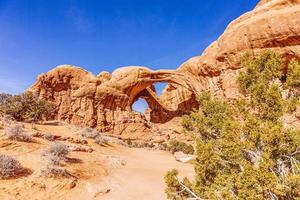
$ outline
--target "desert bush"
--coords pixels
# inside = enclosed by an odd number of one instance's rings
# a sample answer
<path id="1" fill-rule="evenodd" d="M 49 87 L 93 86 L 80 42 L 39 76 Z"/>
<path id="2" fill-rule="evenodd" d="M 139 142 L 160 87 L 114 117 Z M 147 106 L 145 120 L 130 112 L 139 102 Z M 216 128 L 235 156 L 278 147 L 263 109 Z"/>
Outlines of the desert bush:
<path id="1" fill-rule="evenodd" d="M 133 144 L 132 140 L 129 138 L 127 138 L 127 140 L 126 138 L 124 142 L 127 143 L 128 146 L 132 146 Z"/>
<path id="2" fill-rule="evenodd" d="M 182 151 L 184 153 L 188 154 L 192 154 L 194 153 L 194 149 L 192 145 L 188 144 L 185 143 L 177 140 L 171 140 L 167 146 L 167 150 L 173 153 L 178 151 Z"/>
<path id="3" fill-rule="evenodd" d="M 5 109 L 5 105 L 7 102 L 9 98 L 11 98 L 12 95 L 4 93 L 0 93 L 0 116 L 1 116 L 5 115 L 4 111 Z"/>
<path id="4" fill-rule="evenodd" d="M 87 138 L 94 139 L 95 143 L 100 144 L 98 145 L 103 145 L 108 144 L 108 139 L 104 136 L 101 135 L 96 129 L 90 128 L 85 128 L 81 130 L 81 136 Z"/>
<path id="5" fill-rule="evenodd" d="M 0 101 L 0 109 L 2 113 L 10 116 L 14 118 L 15 120 L 20 121 L 37 121 L 43 119 L 47 119 L 51 118 L 52 115 L 54 110 L 52 104 L 44 100 L 38 98 L 37 96 L 30 92 L 26 92 L 26 93 L 19 95 L 8 96 L 2 97 L 3 101 Z"/>
<path id="6" fill-rule="evenodd" d="M 69 171 L 64 168 L 62 168 L 55 166 L 51 165 L 47 165 L 46 168 L 41 170 L 41 174 L 40 175 L 44 177 L 55 178 L 61 177 L 68 178 L 74 177 Z"/>
<path id="7" fill-rule="evenodd" d="M 158 147 L 160 150 L 167 151 L 168 145 L 167 143 L 162 143 L 161 145 L 160 143 Z"/>
<path id="8" fill-rule="evenodd" d="M 22 167 L 19 161 L 9 156 L 5 155 L 0 155 L 0 178 L 3 179 L 12 178 L 18 176 L 24 172 L 25 168 Z"/>
<path id="9" fill-rule="evenodd" d="M 12 95 L 4 93 L 0 93 L 0 105 L 5 104 L 8 100 L 9 99 L 13 96 Z"/>
<path id="10" fill-rule="evenodd" d="M 98 131 L 96 129 L 90 128 L 85 128 L 81 130 L 81 136 L 87 138 L 96 139 L 99 135 Z"/>
<path id="11" fill-rule="evenodd" d="M 67 159 L 67 155 L 69 154 L 69 150 L 68 146 L 62 143 L 53 143 L 55 144 L 51 144 L 43 153 L 42 156 L 46 158 L 50 163 L 55 165 L 59 165 L 61 161 L 66 161 Z"/>
<path id="12" fill-rule="evenodd" d="M 47 133 L 43 135 L 43 139 L 50 141 L 55 141 L 55 136 L 50 133 Z"/>
<path id="13" fill-rule="evenodd" d="M 32 136 L 24 132 L 23 127 L 23 125 L 17 124 L 11 127 L 7 128 L 5 132 L 8 139 L 13 140 L 21 141 L 26 142 L 32 142 L 33 140 Z"/>
<path id="14" fill-rule="evenodd" d="M 13 117 L 12 119 L 9 115 L 3 114 L 2 117 L 2 123 L 6 125 L 12 124 L 11 123 L 13 119 Z"/>
<path id="15" fill-rule="evenodd" d="M 95 143 L 100 144 L 98 145 L 103 145 L 108 144 L 108 139 L 100 135 L 98 135 L 95 139 L 95 141 L 94 139 Z"/>

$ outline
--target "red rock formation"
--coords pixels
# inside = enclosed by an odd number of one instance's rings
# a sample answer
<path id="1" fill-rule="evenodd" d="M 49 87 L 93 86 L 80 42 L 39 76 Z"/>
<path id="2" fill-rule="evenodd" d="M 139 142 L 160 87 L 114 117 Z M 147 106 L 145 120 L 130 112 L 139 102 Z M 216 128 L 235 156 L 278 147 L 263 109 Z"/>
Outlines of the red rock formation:
<path id="1" fill-rule="evenodd" d="M 144 98 L 148 103 L 150 109 L 151 121 L 156 122 L 165 122 L 175 116 L 186 113 L 188 111 L 179 108 L 185 103 L 189 106 L 193 103 L 191 99 L 177 98 L 181 103 L 177 104 L 177 107 L 170 107 L 167 103 L 160 100 L 156 95 L 153 84 L 157 82 L 166 82 L 174 84 L 187 89 L 190 93 L 194 92 L 187 86 L 188 81 L 184 75 L 175 71 L 169 71 L 165 70 L 153 71 L 143 67 L 126 67 L 115 70 L 111 75 L 107 72 L 103 72 L 96 76 L 78 67 L 63 65 L 39 76 L 37 82 L 29 89 L 37 93 L 42 98 L 46 99 L 54 103 L 57 109 L 56 119 L 66 121 L 71 123 L 84 126 L 95 127 L 102 131 L 114 131 L 114 135 L 119 134 L 125 135 L 137 129 L 141 132 L 149 132 L 151 129 L 151 124 L 146 120 L 144 116 L 138 113 L 132 112 L 131 107 L 134 102 L 140 97 Z"/>
<path id="2" fill-rule="evenodd" d="M 79 68 L 71 66 L 60 66 L 40 76 L 37 81 L 30 89 L 35 92 L 41 97 L 54 102 L 57 108 L 57 119 L 68 121 L 75 124 L 94 127 L 104 131 L 115 131 L 115 134 L 128 134 L 137 129 L 145 133 L 151 132 L 151 125 L 145 120 L 144 116 L 131 111 L 132 104 L 140 97 L 144 98 L 148 103 L 150 108 L 150 117 L 152 122 L 165 122 L 174 117 L 190 111 L 198 105 L 194 98 L 204 90 L 208 90 L 217 96 L 223 98 L 235 98 L 239 96 L 238 90 L 235 82 L 235 78 L 240 68 L 240 53 L 250 50 L 253 54 L 268 48 L 279 52 L 288 59 L 292 57 L 300 58 L 300 0 L 262 0 L 253 11 L 247 13 L 230 23 L 222 35 L 205 50 L 201 56 L 193 57 L 181 65 L 178 70 L 170 71 L 153 71 L 143 67 L 126 67 L 115 70 L 112 74 L 103 72 L 96 76 Z M 157 82 L 165 82 L 169 83 L 159 98 L 157 98 L 153 84 Z"/>
<path id="3" fill-rule="evenodd" d="M 295 58 L 300 58 L 300 0 L 261 0 L 254 10 L 246 13 L 230 23 L 222 35 L 205 50 L 201 56 L 197 56 L 190 59 L 184 63 L 179 67 L 178 71 L 191 76 L 194 90 L 198 92 L 204 89 L 209 90 L 217 96 L 223 98 L 236 98 L 239 96 L 238 89 L 235 82 L 235 78 L 240 67 L 240 57 L 243 52 L 248 51 L 257 53 L 265 49 L 271 49 L 282 54 L 287 59 Z M 171 84 L 161 98 L 164 100 L 176 105 L 178 103 L 173 99 L 185 90 L 178 86 L 174 88 Z M 183 93 L 188 94 L 186 91 Z"/>

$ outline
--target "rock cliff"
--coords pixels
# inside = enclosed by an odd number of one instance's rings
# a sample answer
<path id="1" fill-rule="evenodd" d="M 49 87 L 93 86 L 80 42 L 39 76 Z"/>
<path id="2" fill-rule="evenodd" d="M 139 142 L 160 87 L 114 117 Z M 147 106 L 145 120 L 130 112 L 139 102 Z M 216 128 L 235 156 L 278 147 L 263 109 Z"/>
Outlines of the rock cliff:
<path id="1" fill-rule="evenodd" d="M 234 79 L 241 67 L 240 58 L 242 52 L 249 51 L 254 54 L 265 49 L 272 49 L 280 53 L 287 59 L 300 58 L 300 0 L 261 0 L 254 9 L 230 23 L 222 35 L 205 50 L 201 56 L 194 57 L 185 62 L 176 70 L 163 70 L 153 71 L 145 67 L 137 66 L 124 67 L 116 70 L 111 74 L 107 72 L 102 72 L 96 76 L 80 68 L 67 65 L 60 66 L 46 73 L 39 76 L 36 82 L 29 90 L 37 93 L 40 97 L 53 102 L 57 107 L 56 119 L 67 121 L 78 125 L 94 127 L 102 131 L 111 132 L 115 135 L 128 135 L 137 130 L 146 135 L 151 132 L 155 131 L 152 125 L 146 120 L 145 116 L 131 111 L 131 105 L 139 98 L 144 98 L 150 106 L 150 122 L 165 123 L 174 117 L 187 113 L 198 106 L 196 96 L 204 90 L 209 90 L 216 96 L 222 98 L 236 98 L 240 96 Z M 157 96 L 153 83 L 164 82 L 168 83 L 161 96 Z"/>

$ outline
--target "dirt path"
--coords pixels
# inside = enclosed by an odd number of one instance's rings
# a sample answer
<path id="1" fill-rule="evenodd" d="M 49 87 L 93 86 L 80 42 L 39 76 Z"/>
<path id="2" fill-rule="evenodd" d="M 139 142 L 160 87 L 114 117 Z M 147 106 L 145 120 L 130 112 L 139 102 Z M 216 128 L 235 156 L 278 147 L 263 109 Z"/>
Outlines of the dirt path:
<path id="1" fill-rule="evenodd" d="M 83 191 L 85 198 L 87 193 L 91 194 L 90 199 L 92 195 L 97 193 L 97 189 L 104 192 L 110 188 L 110 192 L 96 196 L 96 199 L 111 200 L 116 200 L 120 199 L 125 200 L 162 200 L 166 199 L 164 191 L 165 187 L 163 178 L 166 172 L 167 171 L 174 168 L 178 169 L 182 177 L 183 176 L 192 177 L 194 173 L 192 165 L 177 162 L 171 154 L 161 151 L 155 151 L 143 149 L 137 149 L 119 148 L 119 155 L 121 159 L 126 161 L 126 165 L 112 171 L 110 175 L 102 179 L 101 181 L 92 183 L 88 182 L 86 184 L 85 192 Z"/>

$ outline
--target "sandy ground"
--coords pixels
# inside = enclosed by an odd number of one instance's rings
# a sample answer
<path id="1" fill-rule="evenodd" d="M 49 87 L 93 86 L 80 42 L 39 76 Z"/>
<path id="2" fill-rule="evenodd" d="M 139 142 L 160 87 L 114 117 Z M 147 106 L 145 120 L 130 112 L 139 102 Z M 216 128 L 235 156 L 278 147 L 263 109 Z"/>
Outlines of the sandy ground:
<path id="1" fill-rule="evenodd" d="M 113 145 L 104 147 L 97 144 L 92 140 L 87 139 L 88 144 L 80 146 L 90 147 L 94 149 L 93 153 L 83 152 L 71 152 L 70 157 L 75 158 L 77 162 L 67 164 L 65 168 L 78 178 L 74 188 L 74 180 L 65 178 L 46 178 L 40 176 L 40 170 L 45 167 L 45 161 L 41 156 L 42 152 L 53 142 L 40 138 L 36 138 L 36 142 L 30 143 L 6 140 L 3 128 L 0 132 L 0 154 L 10 155 L 19 160 L 24 167 L 28 168 L 31 172 L 28 174 L 18 178 L 6 180 L 0 180 L 0 200 L 23 199 L 37 200 L 46 199 L 87 200 L 92 199 L 115 200 L 162 200 L 166 199 L 164 192 L 165 187 L 163 179 L 164 174 L 169 170 L 175 168 L 179 170 L 181 176 L 192 177 L 194 173 L 193 166 L 175 161 L 174 156 L 167 152 L 156 150 L 129 148 L 117 145 Z M 51 133 L 56 135 L 67 136 L 78 139 L 82 139 L 81 135 L 76 134 L 76 127 L 68 126 L 36 125 L 37 130 L 43 133 Z M 25 126 L 28 132 L 34 132 L 27 123 Z M 79 145 L 74 143 L 64 142 L 68 145 L 74 146 Z"/>

